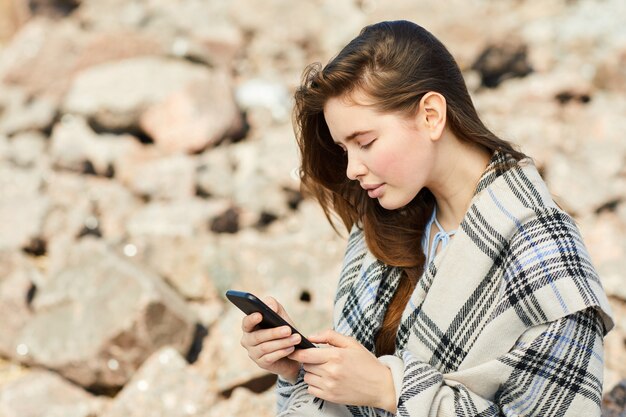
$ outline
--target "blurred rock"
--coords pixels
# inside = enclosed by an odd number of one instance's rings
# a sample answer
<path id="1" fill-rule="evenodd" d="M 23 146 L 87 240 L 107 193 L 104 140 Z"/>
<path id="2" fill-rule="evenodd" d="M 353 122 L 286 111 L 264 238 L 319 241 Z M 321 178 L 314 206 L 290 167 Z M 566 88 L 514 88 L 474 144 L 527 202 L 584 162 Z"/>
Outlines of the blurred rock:
<path id="1" fill-rule="evenodd" d="M 233 183 L 232 196 L 235 205 L 249 211 L 259 214 L 263 212 L 269 213 L 279 216 L 283 216 L 289 213 L 289 195 L 284 191 L 284 187 L 293 185 L 290 173 L 295 168 L 299 166 L 297 149 L 287 128 L 277 128 L 265 132 L 255 140 L 235 144 L 231 148 L 231 160 L 236 169 L 232 179 Z"/>
<path id="2" fill-rule="evenodd" d="M 56 113 L 56 108 L 54 103 L 49 99 L 45 97 L 29 96 L 24 89 L 0 84 L 0 88 L 2 92 L 0 99 L 0 133 L 10 135 L 29 130 L 35 130 L 44 131 L 50 128 Z"/>
<path id="3" fill-rule="evenodd" d="M 152 106 L 167 100 L 173 94 L 183 92 L 189 88 L 214 92 L 216 80 L 215 75 L 205 67 L 187 62 L 156 57 L 141 57 L 96 66 L 83 71 L 76 77 L 64 103 L 65 111 L 85 116 L 102 128 L 115 131 L 122 130 L 135 130 L 139 128 L 141 115 Z M 226 133 L 235 122 L 228 118 L 216 126 L 209 125 L 208 137 L 204 138 L 207 142 Z M 150 123 L 143 121 L 142 126 L 147 128 L 150 134 L 157 134 L 158 130 Z M 211 96 L 211 110 L 214 110 L 213 101 L 216 97 L 225 98 L 221 92 L 219 96 Z M 221 115 L 233 117 L 230 111 Z M 158 140 L 162 140 L 162 136 L 156 135 Z M 186 146 L 193 148 L 196 144 Z M 124 101 L 118 98 L 124 96 Z M 231 109 L 227 104 L 225 109 Z M 188 113 L 183 112 L 187 118 Z"/>
<path id="4" fill-rule="evenodd" d="M 197 182 L 196 186 L 203 194 L 213 198 L 231 198 L 233 190 L 233 178 L 236 168 L 236 162 L 232 154 L 231 146 L 221 146 L 213 149 L 200 155 L 198 160 L 196 180 Z"/>
<path id="5" fill-rule="evenodd" d="M 161 202 L 151 202 L 140 209 L 129 219 L 127 227 L 130 236 L 137 236 L 148 235 L 153 236 L 188 237 L 199 235 L 208 230 L 209 221 L 223 212 L 228 206 L 230 202 L 223 200 L 216 200 L 210 201 L 198 199 L 190 199 L 185 201 Z"/>
<path id="6" fill-rule="evenodd" d="M 39 195 L 43 184 L 44 171 L 20 169 L 0 164 L 0 219 L 6 219 L 0 222 L 0 250 L 7 249 L 17 249 L 27 246 L 30 241 L 38 237 L 41 233 L 43 224 L 49 208 L 49 198 Z"/>
<path id="7" fill-rule="evenodd" d="M 204 416 L 215 401 L 216 396 L 207 380 L 195 370 L 191 368 L 175 349 L 166 347 L 154 353 L 142 366 L 124 388 L 116 397 L 111 406 L 102 416 L 107 417 L 175 417 Z"/>
<path id="8" fill-rule="evenodd" d="M 250 416 L 261 417 L 270 417 L 276 415 L 276 394 L 272 388 L 260 394 L 256 394 L 245 388 L 236 388 L 228 399 L 220 401 L 212 407 L 206 417 L 220 417 L 224 416 L 235 417 L 246 417 Z"/>
<path id="9" fill-rule="evenodd" d="M 608 295 L 616 297 L 626 302 L 626 290 L 624 272 L 626 268 L 626 242 L 623 237 L 626 233 L 626 218 L 622 218 L 614 211 L 606 211 L 590 218 L 582 218 L 579 225 L 593 262 L 596 267 L 604 288 Z"/>
<path id="10" fill-rule="evenodd" d="M 37 17 L 30 20 L 14 38 L 0 58 L 0 80 L 21 86 L 32 96 L 37 97 L 42 95 L 56 103 L 60 101 L 67 91 L 77 73 L 90 67 L 108 62 L 141 56 L 163 53 L 166 47 L 159 40 L 131 30 L 109 31 L 102 33 L 90 31 L 88 26 L 81 26 L 73 19 L 66 19 L 58 21 L 52 21 L 43 17 Z M 59 60 L 60 55 L 63 59 Z"/>
<path id="11" fill-rule="evenodd" d="M 6 83 L 19 85 L 31 96 L 44 96 L 56 102 L 62 97 L 69 85 L 74 67 L 83 49 L 85 41 L 89 36 L 86 32 L 82 31 L 73 21 L 69 20 L 54 22 L 42 17 L 31 20 L 17 33 L 0 57 L 0 79 Z"/>
<path id="12" fill-rule="evenodd" d="M 250 79 L 238 86 L 236 90 L 236 97 L 237 103 L 244 111 L 254 107 L 263 107 L 270 110 L 272 117 L 277 121 L 284 122 L 288 121 L 292 104 L 291 103 L 291 96 L 283 84 L 278 82 L 272 82 L 260 79 Z"/>
<path id="13" fill-rule="evenodd" d="M 611 51 L 611 53 L 607 53 L 605 58 L 599 63 L 593 80 L 595 85 L 596 85 L 600 88 L 612 91 L 626 91 L 626 47 L 622 46 L 621 50 Z"/>
<path id="14" fill-rule="evenodd" d="M 208 2 L 200 0 L 194 0 L 181 3 L 159 2 L 135 2 L 131 3 L 121 0 L 110 0 L 105 3 L 97 0 L 84 0 L 76 15 L 82 24 L 104 32 L 119 31 L 140 31 L 166 47 L 169 54 L 197 62 L 202 62 L 212 67 L 228 67 L 242 47 L 243 37 L 239 28 L 233 23 L 228 15 L 228 1 L 221 0 Z"/>
<path id="15" fill-rule="evenodd" d="M 183 88 L 175 92 L 159 103 L 152 106 L 141 116 L 140 123 L 141 128 L 152 138 L 157 146 L 169 152 L 197 152 L 209 146 L 230 135 L 237 135 L 243 128 L 243 121 L 234 100 L 230 85 L 231 81 L 229 76 L 222 72 L 212 72 L 210 78 L 202 81 L 190 82 Z"/>
<path id="16" fill-rule="evenodd" d="M 202 350 L 198 359 L 192 366 L 207 379 L 214 382 L 217 392 L 227 391 L 256 379 L 262 379 L 269 376 L 268 372 L 258 367 L 248 356 L 247 351 L 240 345 L 241 333 L 241 321 L 244 316 L 242 312 L 236 308 L 227 308 L 218 322 L 211 327 L 209 334 L 205 337 Z"/>
<path id="17" fill-rule="evenodd" d="M 2 390 L 2 388 L 11 382 L 24 376 L 30 373 L 31 370 L 15 362 L 11 362 L 0 356 L 0 393 Z"/>
<path id="18" fill-rule="evenodd" d="M 98 135 L 90 128 L 85 119 L 80 117 L 64 116 L 61 122 L 55 125 L 52 134 L 50 152 L 54 166 L 78 172 L 87 173 L 105 176 L 113 176 L 117 170 L 116 166 L 125 158 L 142 151 L 141 146 L 131 135 L 125 134 L 121 135 L 107 134 Z"/>
<path id="19" fill-rule="evenodd" d="M 136 252 L 133 256 L 136 261 L 146 265 L 165 279 L 185 298 L 195 300 L 202 300 L 215 299 L 217 295 L 212 279 L 208 272 L 209 268 L 203 255 L 206 247 L 215 245 L 214 239 L 210 236 L 203 235 L 190 237 L 159 235 L 146 235 L 133 238 L 131 245 L 136 248 Z"/>
<path id="20" fill-rule="evenodd" d="M 608 394 L 604 396 L 602 403 L 602 417 L 623 417 L 626 413 L 626 378 L 614 387 L 611 390 Z"/>
<path id="21" fill-rule="evenodd" d="M 527 60 L 527 46 L 510 40 L 501 43 L 487 46 L 479 56 L 476 61 L 472 66 L 472 69 L 478 71 L 481 75 L 482 81 L 482 85 L 488 88 L 494 88 L 507 79 L 517 77 L 524 77 L 533 71 Z"/>
<path id="22" fill-rule="evenodd" d="M 6 41 L 10 39 L 11 37 L 26 20 L 29 16 L 26 4 L 20 1 L 10 0 L 0 0 L 0 46 Z"/>
<path id="23" fill-rule="evenodd" d="M 148 157 L 144 152 L 143 156 L 136 152 L 137 158 L 133 160 L 130 154 L 123 159 L 123 166 L 119 167 L 120 181 L 136 194 L 151 200 L 183 200 L 192 198 L 195 193 L 196 160 L 191 157 L 180 154 L 162 157 Z"/>
<path id="24" fill-rule="evenodd" d="M 100 414 L 106 408 L 107 400 L 95 397 L 70 383 L 54 373 L 42 370 L 35 370 L 11 382 L 0 389 L 0 414 L 4 417 L 92 417 Z"/>
<path id="25" fill-rule="evenodd" d="M 48 156 L 46 152 L 47 144 L 46 138 L 41 133 L 33 132 L 22 132 L 24 133 L 19 133 L 12 137 L 10 143 L 10 150 L 8 150 L 8 159 L 17 166 L 23 168 L 32 168 L 40 164 L 44 163 L 48 160 Z"/>
<path id="26" fill-rule="evenodd" d="M 605 362 L 607 367 L 621 376 L 626 375 L 626 351 L 624 347 L 626 344 L 626 302 L 621 300 L 610 297 L 611 306 L 614 316 L 616 325 L 614 329 L 605 337 L 604 342 Z"/>
<path id="27" fill-rule="evenodd" d="M 64 17 L 72 13 L 80 4 L 82 0 L 29 0 L 28 3 L 32 14 L 45 16 L 53 18 L 59 18 Z"/>
<path id="28" fill-rule="evenodd" d="M 7 357 L 15 356 L 18 343 L 17 337 L 22 328 L 32 315 L 29 304 L 35 293 L 35 284 L 39 281 L 38 272 L 35 267 L 25 256 L 18 252 L 1 251 L 0 256 L 0 317 L 2 317 L 2 332 L 0 332 L 0 355 Z"/>
<path id="29" fill-rule="evenodd" d="M 74 70 L 72 75 L 76 74 L 88 68 L 109 62 L 113 62 L 136 57 L 160 55 L 166 53 L 166 46 L 162 43 L 160 39 L 142 32 L 133 30 L 113 30 L 101 32 L 97 31 L 90 32 L 90 36 L 85 39 L 84 47 L 78 56 L 76 61 Z"/>
<path id="30" fill-rule="evenodd" d="M 33 303 L 35 315 L 23 329 L 19 338 L 20 360 L 27 363 L 35 363 L 57 371 L 66 377 L 86 387 L 119 387 L 126 383 L 136 370 L 151 353 L 166 345 L 170 345 L 183 354 L 187 353 L 195 332 L 195 317 L 181 298 L 164 283 L 159 277 L 144 270 L 139 266 L 114 254 L 103 244 L 93 240 L 84 239 L 69 251 L 65 268 L 38 290 Z"/>
<path id="31" fill-rule="evenodd" d="M 607 143 L 595 143 L 594 146 L 590 144 L 586 153 L 577 153 L 571 156 L 566 156 L 562 154 L 555 154 L 551 160 L 546 170 L 545 178 L 552 192 L 567 211 L 576 216 L 582 216 L 601 207 L 606 203 L 618 199 L 623 195 L 624 183 L 615 177 L 622 165 L 616 165 L 621 158 L 617 157 L 612 146 Z M 601 183 L 602 187 L 597 186 Z"/>
<path id="32" fill-rule="evenodd" d="M 85 228 L 97 229 L 108 242 L 119 242 L 126 238 L 127 232 L 127 222 L 140 205 L 140 200 L 127 189 L 118 183 L 105 178 L 90 176 L 86 178 L 77 174 L 66 172 L 55 172 L 50 175 L 47 188 L 47 194 L 50 198 L 51 207 L 45 222 L 43 233 L 45 240 L 51 243 L 50 263 L 48 272 L 55 275 L 65 264 L 67 246 L 72 245 L 81 232 Z M 56 241 L 61 241 L 58 245 Z"/>

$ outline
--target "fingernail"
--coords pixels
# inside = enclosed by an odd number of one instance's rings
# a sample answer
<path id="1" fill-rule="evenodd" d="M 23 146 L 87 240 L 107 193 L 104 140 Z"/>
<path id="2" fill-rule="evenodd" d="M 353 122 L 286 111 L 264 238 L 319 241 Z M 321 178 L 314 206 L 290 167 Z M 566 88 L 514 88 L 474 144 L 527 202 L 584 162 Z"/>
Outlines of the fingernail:
<path id="1" fill-rule="evenodd" d="M 290 339 L 291 341 L 296 342 L 300 340 L 300 336 L 297 334 L 295 334 L 290 337 Z"/>
<path id="2" fill-rule="evenodd" d="M 291 329 L 287 327 L 286 327 L 281 330 L 281 334 L 286 336 L 291 334 Z"/>

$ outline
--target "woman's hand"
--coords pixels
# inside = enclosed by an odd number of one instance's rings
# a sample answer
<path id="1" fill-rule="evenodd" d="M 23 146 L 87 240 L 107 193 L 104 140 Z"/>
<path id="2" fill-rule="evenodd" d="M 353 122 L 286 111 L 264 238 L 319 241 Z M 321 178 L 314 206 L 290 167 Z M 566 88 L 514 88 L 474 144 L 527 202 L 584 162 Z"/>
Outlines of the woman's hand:
<path id="1" fill-rule="evenodd" d="M 242 321 L 242 325 L 243 335 L 241 339 L 241 344 L 248 352 L 248 356 L 260 367 L 272 373 L 276 374 L 293 383 L 295 382 L 300 369 L 300 363 L 286 357 L 294 351 L 294 345 L 300 343 L 300 337 L 297 333 L 291 336 L 291 330 L 288 326 L 284 326 L 270 329 L 257 329 L 256 327 L 262 320 L 262 315 L 259 313 L 254 313 L 245 317 Z M 289 323 L 293 326 L 293 323 L 280 303 L 270 296 L 263 299 L 266 305 L 276 312 Z"/>
<path id="2" fill-rule="evenodd" d="M 304 381 L 309 385 L 308 392 L 316 397 L 336 403 L 348 405 L 365 406 L 370 406 L 387 410 L 396 413 L 396 402 L 395 389 L 390 369 L 383 364 L 354 338 L 343 335 L 332 330 L 327 330 L 322 333 L 307 337 L 313 343 L 327 343 L 331 347 L 315 349 L 300 349 L 291 354 L 289 358 L 303 363 L 305 372 Z"/>

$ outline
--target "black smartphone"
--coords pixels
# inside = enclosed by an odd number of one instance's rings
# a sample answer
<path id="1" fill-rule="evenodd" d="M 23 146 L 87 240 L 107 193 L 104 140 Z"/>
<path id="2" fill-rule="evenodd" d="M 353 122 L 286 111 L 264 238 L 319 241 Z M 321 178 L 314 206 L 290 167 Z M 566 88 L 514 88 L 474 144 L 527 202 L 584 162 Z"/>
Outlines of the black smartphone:
<path id="1" fill-rule="evenodd" d="M 262 315 L 263 319 L 258 326 L 263 329 L 285 326 L 289 326 L 292 330 L 292 334 L 296 333 L 301 336 L 301 342 L 294 347 L 297 349 L 315 348 L 316 346 L 307 339 L 298 331 L 263 302 L 251 293 L 232 290 L 228 290 L 226 293 L 226 297 L 236 306 L 247 315 L 258 312 Z"/>

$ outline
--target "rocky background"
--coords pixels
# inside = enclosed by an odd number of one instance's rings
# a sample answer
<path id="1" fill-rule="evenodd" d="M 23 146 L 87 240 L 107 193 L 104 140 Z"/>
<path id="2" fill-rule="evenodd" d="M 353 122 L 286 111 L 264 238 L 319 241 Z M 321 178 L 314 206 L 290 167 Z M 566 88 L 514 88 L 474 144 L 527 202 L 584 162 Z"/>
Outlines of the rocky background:
<path id="1" fill-rule="evenodd" d="M 222 298 L 226 288 L 242 289 L 280 299 L 304 334 L 330 325 L 332 300 L 346 237 L 334 233 L 316 204 L 300 194 L 297 176 L 298 157 L 290 121 L 291 97 L 305 64 L 329 59 L 366 24 L 384 19 L 410 19 L 427 27 L 447 45 L 462 67 L 481 116 L 500 136 L 514 141 L 535 158 L 559 203 L 575 216 L 614 308 L 618 326 L 606 339 L 605 415 L 624 415 L 626 364 L 626 139 L 626 3 L 622 0 L 469 1 L 283 0 L 0 0 L 0 413 L 1 417 L 273 416 L 275 378 L 255 367 L 239 344 L 241 313 Z"/>

